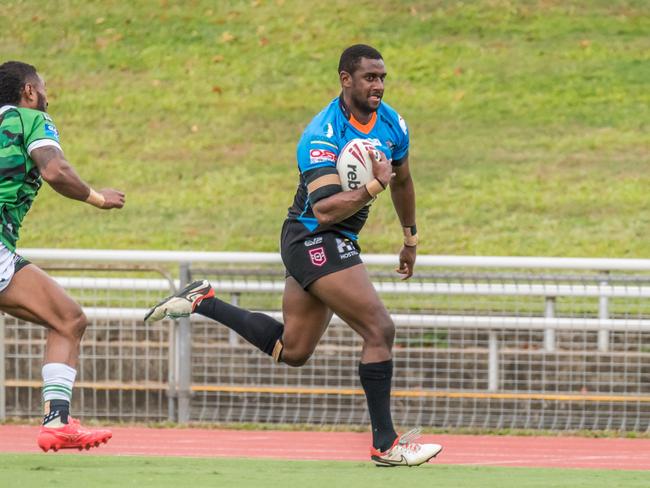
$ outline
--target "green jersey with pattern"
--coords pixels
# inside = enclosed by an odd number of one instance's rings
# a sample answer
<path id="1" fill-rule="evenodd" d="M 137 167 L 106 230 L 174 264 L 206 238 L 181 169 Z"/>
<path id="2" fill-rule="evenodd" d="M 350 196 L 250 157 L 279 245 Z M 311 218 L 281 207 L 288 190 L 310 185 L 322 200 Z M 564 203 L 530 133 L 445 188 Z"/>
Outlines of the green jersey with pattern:
<path id="1" fill-rule="evenodd" d="M 22 222 L 42 184 L 40 172 L 30 155 L 33 150 L 45 146 L 54 146 L 60 149 L 58 131 L 49 115 L 41 111 L 11 106 L 2 106 L 0 111 L 0 240 L 10 251 L 15 251 Z"/>

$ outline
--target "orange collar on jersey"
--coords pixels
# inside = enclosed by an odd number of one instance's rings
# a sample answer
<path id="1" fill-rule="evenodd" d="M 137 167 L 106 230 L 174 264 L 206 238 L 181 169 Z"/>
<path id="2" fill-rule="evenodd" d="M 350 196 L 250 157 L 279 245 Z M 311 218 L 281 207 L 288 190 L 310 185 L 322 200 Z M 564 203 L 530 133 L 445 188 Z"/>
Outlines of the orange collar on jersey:
<path id="1" fill-rule="evenodd" d="M 355 119 L 354 115 L 351 115 L 349 119 L 350 124 L 362 133 L 367 134 L 372 130 L 375 124 L 377 117 L 377 113 L 373 112 L 371 117 L 367 124 L 363 124 Z"/>
<path id="2" fill-rule="evenodd" d="M 344 115 L 351 125 L 355 128 L 361 132 L 368 135 L 373 128 L 375 124 L 377 117 L 376 111 L 372 113 L 370 120 L 365 124 L 363 124 L 356 119 L 349 109 L 345 103 L 343 97 L 342 92 L 339 97 L 339 106 Z"/>

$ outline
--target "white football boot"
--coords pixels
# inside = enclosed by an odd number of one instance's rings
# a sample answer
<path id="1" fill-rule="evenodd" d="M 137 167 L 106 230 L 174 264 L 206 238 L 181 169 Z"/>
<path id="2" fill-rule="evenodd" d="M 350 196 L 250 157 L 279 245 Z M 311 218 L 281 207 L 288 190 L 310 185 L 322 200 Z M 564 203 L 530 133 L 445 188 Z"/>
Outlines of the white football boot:
<path id="1" fill-rule="evenodd" d="M 396 466 L 417 466 L 425 463 L 436 456 L 442 451 L 443 447 L 438 444 L 421 444 L 414 441 L 420 437 L 421 428 L 416 428 L 397 438 L 392 447 L 384 452 L 382 452 L 374 448 L 370 448 L 371 458 L 377 466 L 389 467 Z"/>
<path id="2" fill-rule="evenodd" d="M 176 319 L 189 316 L 203 299 L 207 298 L 214 297 L 214 291 L 207 280 L 199 280 L 191 283 L 182 290 L 177 293 L 166 298 L 149 310 L 143 320 L 153 322 L 168 318 Z"/>

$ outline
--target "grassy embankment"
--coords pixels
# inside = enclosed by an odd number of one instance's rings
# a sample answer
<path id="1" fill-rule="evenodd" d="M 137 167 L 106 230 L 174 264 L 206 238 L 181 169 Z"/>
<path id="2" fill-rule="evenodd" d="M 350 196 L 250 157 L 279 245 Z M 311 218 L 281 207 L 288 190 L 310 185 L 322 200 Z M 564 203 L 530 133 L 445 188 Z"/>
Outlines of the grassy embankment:
<path id="1" fill-rule="evenodd" d="M 295 145 L 305 124 L 338 92 L 336 67 L 341 48 L 356 42 L 371 42 L 383 52 L 389 73 L 385 100 L 398 109 L 410 125 L 412 171 L 417 183 L 421 253 L 442 254 L 650 257 L 648 199 L 650 68 L 650 11 L 645 1 L 539 2 L 399 2 L 391 1 L 331 2 L 257 1 L 253 2 L 167 1 L 156 2 L 80 1 L 46 2 L 10 0 L 3 5 L 4 26 L 0 35 L 3 59 L 20 59 L 36 64 L 48 81 L 52 108 L 68 158 L 95 187 L 116 186 L 128 193 L 128 206 L 121 212 L 103 213 L 59 197 L 45 189 L 23 227 L 21 247 L 276 251 L 279 228 L 296 186 Z M 402 238 L 387 194 L 375 206 L 361 242 L 367 252 L 395 252 Z"/>

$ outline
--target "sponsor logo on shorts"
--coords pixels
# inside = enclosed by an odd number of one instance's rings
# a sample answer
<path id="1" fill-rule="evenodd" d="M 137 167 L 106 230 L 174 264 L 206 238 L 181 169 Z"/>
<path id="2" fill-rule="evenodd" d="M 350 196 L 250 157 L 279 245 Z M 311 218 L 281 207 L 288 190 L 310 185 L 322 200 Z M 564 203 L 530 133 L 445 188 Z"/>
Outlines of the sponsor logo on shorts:
<path id="1" fill-rule="evenodd" d="M 310 149 L 310 164 L 315 164 L 323 162 L 336 162 L 337 157 L 335 153 L 331 151 L 323 149 Z"/>
<path id="2" fill-rule="evenodd" d="M 308 239 L 304 241 L 304 245 L 307 247 L 310 247 L 319 244 L 321 244 L 323 240 L 323 238 L 319 236 L 312 239 Z"/>
<path id="3" fill-rule="evenodd" d="M 312 264 L 319 267 L 323 266 L 327 261 L 327 256 L 326 258 L 324 247 L 317 248 L 311 249 L 308 250 Z"/>
<path id="4" fill-rule="evenodd" d="M 353 243 L 348 239 L 344 239 L 336 238 L 337 248 L 339 255 L 342 260 L 355 256 L 359 254 Z"/>

